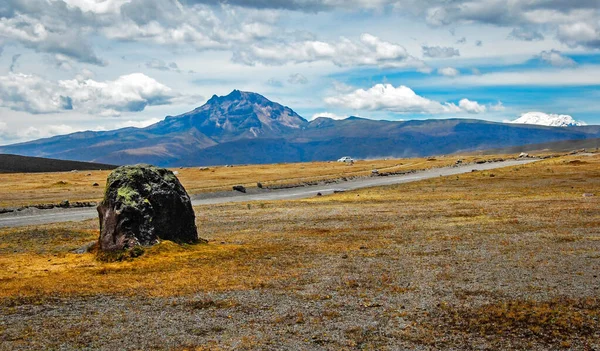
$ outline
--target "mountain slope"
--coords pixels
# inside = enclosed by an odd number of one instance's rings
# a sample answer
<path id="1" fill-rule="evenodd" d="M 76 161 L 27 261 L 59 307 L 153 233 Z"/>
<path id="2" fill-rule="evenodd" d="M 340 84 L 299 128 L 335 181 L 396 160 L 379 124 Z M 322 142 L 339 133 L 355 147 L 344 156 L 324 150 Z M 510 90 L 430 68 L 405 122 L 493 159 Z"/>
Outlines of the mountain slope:
<path id="1" fill-rule="evenodd" d="M 2 147 L 0 153 L 5 153 L 114 164 L 148 163 L 164 166 L 184 166 L 217 164 L 291 162 L 335 159 L 345 155 L 361 158 L 392 156 L 422 156 L 489 149 L 565 140 L 579 140 L 600 137 L 600 126 L 584 126 L 561 128 L 527 124 L 499 123 L 469 119 L 416 120 L 399 122 L 374 120 L 352 117 L 342 120 L 319 118 L 309 122 L 289 108 L 268 100 L 263 95 L 235 90 L 225 97 L 214 96 L 201 107 L 177 116 L 168 116 L 162 121 L 145 128 L 130 128 L 101 132 L 81 132 Z"/>
<path id="2" fill-rule="evenodd" d="M 53 172 L 62 172 L 76 170 L 104 170 L 117 168 L 113 165 L 81 162 L 51 159 L 5 154 L 0 154 L 0 173 L 30 173 Z"/>

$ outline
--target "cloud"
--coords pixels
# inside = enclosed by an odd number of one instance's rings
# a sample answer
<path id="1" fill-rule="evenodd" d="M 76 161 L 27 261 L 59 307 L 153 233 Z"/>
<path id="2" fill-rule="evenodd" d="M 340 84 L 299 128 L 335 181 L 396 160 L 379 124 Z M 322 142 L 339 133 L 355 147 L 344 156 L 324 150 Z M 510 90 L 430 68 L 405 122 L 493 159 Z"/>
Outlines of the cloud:
<path id="1" fill-rule="evenodd" d="M 456 41 L 456 44 L 465 44 L 467 40 L 466 37 L 464 37 L 460 38 L 460 39 Z"/>
<path id="2" fill-rule="evenodd" d="M 450 67 L 444 67 L 446 68 L 441 68 L 437 70 L 438 74 L 448 77 L 455 77 L 459 75 L 460 73 L 457 69 Z"/>
<path id="3" fill-rule="evenodd" d="M 396 2 L 388 0 L 262 0 L 258 1 L 248 0 L 227 0 L 226 3 L 231 5 L 259 9 L 269 9 L 286 10 L 307 12 L 314 13 L 312 12 L 328 11 L 338 9 L 348 10 L 349 9 L 357 9 L 376 10 L 381 9 Z M 214 4 L 215 0 L 184 0 L 183 2 L 189 4 L 199 3 L 204 4 Z"/>
<path id="4" fill-rule="evenodd" d="M 14 72 L 17 64 L 18 59 L 23 55 L 21 54 L 17 54 L 13 55 L 11 60 L 11 64 L 9 68 L 10 73 L 11 72 Z"/>
<path id="5" fill-rule="evenodd" d="M 536 30 L 529 28 L 518 27 L 513 29 L 508 35 L 508 39 L 527 41 L 539 41 L 544 40 L 544 36 Z"/>
<path id="6" fill-rule="evenodd" d="M 571 67 L 576 65 L 576 62 L 570 58 L 562 55 L 560 51 L 553 49 L 549 51 L 542 51 L 538 57 L 544 62 L 548 63 L 553 66 L 558 67 Z"/>
<path id="7" fill-rule="evenodd" d="M 267 80 L 266 84 L 270 86 L 277 87 L 283 87 L 283 83 L 281 81 L 274 78 L 269 78 L 271 79 Z"/>
<path id="8" fill-rule="evenodd" d="M 63 124 L 59 125 L 45 125 L 41 128 L 31 126 L 27 128 L 16 133 L 16 138 L 21 139 L 29 140 L 36 139 L 45 138 L 57 135 L 61 135 L 73 133 L 79 130 L 68 125 Z"/>
<path id="9" fill-rule="evenodd" d="M 346 116 L 341 116 L 333 113 L 327 112 L 319 112 L 321 113 L 317 113 L 313 114 L 310 120 L 313 120 L 319 117 L 323 117 L 330 118 L 336 120 L 341 120 L 347 118 Z"/>
<path id="10" fill-rule="evenodd" d="M 362 34 L 357 42 L 343 37 L 334 42 L 327 42 L 315 40 L 308 40 L 297 42 L 292 42 L 261 44 L 250 45 L 234 52 L 233 61 L 248 65 L 262 64 L 267 65 L 283 65 L 289 63 L 307 63 L 321 61 L 328 61 L 338 66 L 367 66 L 390 67 L 405 67 L 422 68 L 427 66 L 421 61 L 410 55 L 403 46 L 382 40 L 370 34 Z"/>
<path id="11" fill-rule="evenodd" d="M 490 110 L 496 112 L 500 112 L 505 110 L 506 109 L 502 102 L 500 101 L 499 101 L 494 105 L 490 105 Z"/>
<path id="12" fill-rule="evenodd" d="M 96 56 L 90 44 L 84 37 L 85 31 L 85 23 L 82 19 L 82 14 L 66 7 L 63 1 L 22 0 L 22 2 L 14 0 L 7 0 L 0 12 L 0 37 L 4 38 L 9 42 L 17 42 L 28 48 L 39 52 L 65 55 L 78 61 L 96 65 L 106 65 L 105 61 Z"/>
<path id="13" fill-rule="evenodd" d="M 395 87 L 390 84 L 378 84 L 366 90 L 362 89 L 358 89 L 350 93 L 326 98 L 325 102 L 329 105 L 350 108 L 356 110 L 383 111 L 387 111 L 399 113 L 422 113 L 435 114 L 442 113 L 461 112 L 460 108 L 454 104 L 448 103 L 440 103 L 423 97 L 418 95 L 411 89 L 405 86 L 401 86 Z"/>
<path id="14" fill-rule="evenodd" d="M 156 118 L 151 118 L 151 119 L 136 121 L 132 120 L 122 121 L 124 122 L 119 122 L 114 126 L 118 129 L 129 127 L 144 128 L 153 124 L 160 122 L 162 119 Z"/>
<path id="15" fill-rule="evenodd" d="M 17 111 L 25 111 L 36 114 L 53 113 L 68 110 L 75 110 L 92 114 L 117 116 L 122 112 L 135 112 L 144 110 L 148 106 L 169 104 L 180 97 L 168 87 L 141 73 L 137 73 L 121 76 L 115 80 L 101 82 L 90 79 L 83 79 L 61 80 L 57 82 L 46 80 L 40 76 L 17 73 L 10 73 L 5 76 L 0 76 L 0 105 Z"/>
<path id="16" fill-rule="evenodd" d="M 426 20 L 432 26 L 444 26 L 479 23 L 501 27 L 513 27 L 510 38 L 524 40 L 541 40 L 543 36 L 541 31 L 558 33 L 557 38 L 567 45 L 594 48 L 600 47 L 600 24 L 598 20 L 600 13 L 600 8 L 597 0 L 565 1 L 547 1 L 513 0 L 508 7 L 506 1 L 494 0 L 458 0 L 449 2 L 433 1 L 423 1 L 419 6 Z"/>
<path id="17" fill-rule="evenodd" d="M 170 71 L 174 72 L 181 73 L 181 71 L 178 66 L 175 62 L 170 62 L 168 63 L 162 60 L 158 59 L 153 59 L 145 63 L 145 65 L 147 68 L 164 71 Z"/>
<path id="18" fill-rule="evenodd" d="M 559 26 L 557 36 L 561 41 L 572 47 L 582 46 L 594 49 L 600 48 L 600 21 L 593 24 L 594 23 L 579 22 L 563 24 Z M 596 11 L 600 13 L 600 10 Z"/>
<path id="19" fill-rule="evenodd" d="M 308 83 L 308 79 L 306 77 L 299 73 L 295 73 L 290 75 L 287 81 L 291 84 L 306 84 Z"/>
<path id="20" fill-rule="evenodd" d="M 338 81 L 336 80 L 332 83 L 334 91 L 345 93 L 349 92 L 355 89 L 353 86 Z"/>
<path id="21" fill-rule="evenodd" d="M 460 56 L 459 50 L 451 47 L 429 46 L 422 46 L 423 55 L 426 57 L 435 58 L 449 58 L 455 56 Z"/>
<path id="22" fill-rule="evenodd" d="M 469 113 L 474 114 L 485 113 L 487 110 L 486 106 L 482 105 L 481 105 L 476 101 L 472 101 L 465 98 L 459 101 L 459 107 L 463 110 Z"/>
<path id="23" fill-rule="evenodd" d="M 474 87 L 481 86 L 554 86 L 558 87 L 565 86 L 595 86 L 600 85 L 600 66 L 594 65 L 580 65 L 582 66 L 542 69 L 515 71 L 495 72 L 478 75 L 468 75 L 458 76 L 453 79 L 451 85 L 453 86 L 457 85 Z"/>
<path id="24" fill-rule="evenodd" d="M 475 44 L 477 47 L 481 47 L 483 44 L 484 43 L 480 40 L 476 40 L 475 43 Z"/>

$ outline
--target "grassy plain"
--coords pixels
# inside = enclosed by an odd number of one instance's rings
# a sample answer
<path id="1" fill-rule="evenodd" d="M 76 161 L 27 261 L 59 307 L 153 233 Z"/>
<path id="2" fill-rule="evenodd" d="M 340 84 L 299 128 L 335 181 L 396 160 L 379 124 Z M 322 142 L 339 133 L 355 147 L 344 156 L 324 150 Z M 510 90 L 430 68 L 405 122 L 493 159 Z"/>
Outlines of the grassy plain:
<path id="1" fill-rule="evenodd" d="M 216 191 L 231 190 L 231 186 L 240 184 L 250 188 L 255 187 L 259 181 L 265 186 L 295 184 L 303 182 L 344 177 L 369 175 L 374 168 L 384 172 L 391 172 L 422 169 L 452 165 L 458 158 L 467 161 L 491 159 L 493 156 L 453 156 L 434 159 L 398 159 L 357 161 L 354 165 L 335 162 L 294 163 L 284 164 L 254 165 L 228 167 L 210 167 L 204 171 L 199 168 L 190 168 L 172 169 L 178 172 L 179 179 L 190 194 Z M 66 199 L 70 201 L 98 201 L 102 198 L 107 177 L 110 171 L 79 171 L 75 172 L 26 173 L 0 174 L 0 207 L 14 207 L 50 203 L 54 204 Z M 92 186 L 95 182 L 99 186 Z"/>
<path id="2" fill-rule="evenodd" d="M 600 156 L 575 155 L 549 159 L 527 165 L 432 179 L 413 183 L 355 191 L 295 201 L 239 203 L 196 207 L 199 236 L 209 239 L 209 244 L 181 246 L 166 242 L 149 249 L 139 258 L 123 262 L 101 263 L 91 254 L 74 254 L 69 251 L 97 238 L 97 222 L 92 221 L 0 230 L 0 349 L 80 348 L 201 350 L 208 349 L 329 349 L 333 350 L 460 349 L 568 349 L 591 350 L 600 348 Z M 179 170 L 183 183 L 186 170 Z"/>

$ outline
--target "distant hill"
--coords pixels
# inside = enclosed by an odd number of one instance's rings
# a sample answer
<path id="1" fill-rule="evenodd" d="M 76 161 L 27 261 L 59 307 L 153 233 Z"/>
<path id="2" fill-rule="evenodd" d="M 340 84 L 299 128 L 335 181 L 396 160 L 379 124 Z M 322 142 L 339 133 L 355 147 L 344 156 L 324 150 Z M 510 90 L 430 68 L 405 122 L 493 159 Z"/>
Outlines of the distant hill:
<path id="1" fill-rule="evenodd" d="M 184 166 L 226 164 L 294 162 L 332 160 L 347 155 L 356 158 L 392 157 L 411 157 L 474 151 L 564 140 L 579 140 L 600 137 L 600 126 L 551 127 L 527 124 L 499 123 L 470 119 L 436 119 L 393 122 L 351 117 L 344 120 L 335 120 L 321 117 L 309 122 L 287 107 L 271 101 L 259 94 L 235 90 L 226 96 L 214 96 L 202 106 L 178 116 L 167 116 L 164 120 L 145 128 L 128 128 L 111 131 L 94 132 L 88 131 L 0 147 L 0 153 L 6 153 L 62 159 L 117 164 L 149 163 L 161 166 Z"/>
<path id="2" fill-rule="evenodd" d="M 76 170 L 107 170 L 116 168 L 115 165 L 70 161 L 33 157 L 5 154 L 0 154 L 0 173 L 27 173 L 50 172 L 58 172 Z"/>

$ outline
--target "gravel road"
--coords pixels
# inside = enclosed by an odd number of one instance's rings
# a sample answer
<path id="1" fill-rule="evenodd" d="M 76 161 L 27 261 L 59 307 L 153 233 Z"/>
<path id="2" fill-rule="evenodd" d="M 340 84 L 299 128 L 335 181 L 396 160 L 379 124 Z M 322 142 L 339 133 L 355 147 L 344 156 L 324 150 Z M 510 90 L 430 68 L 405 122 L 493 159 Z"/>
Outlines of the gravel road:
<path id="1" fill-rule="evenodd" d="M 432 169 L 409 174 L 392 176 L 363 178 L 351 180 L 341 183 L 311 186 L 277 190 L 256 190 L 246 194 L 235 191 L 192 195 L 192 202 L 193 206 L 233 202 L 268 201 L 298 199 L 316 196 L 317 192 L 327 196 L 337 191 L 348 191 L 363 188 L 405 183 L 423 180 L 441 176 L 448 176 L 466 173 L 476 170 L 480 171 L 531 163 L 537 159 L 525 159 L 523 160 L 510 160 L 492 163 L 462 165 L 457 167 L 449 167 Z M 73 221 L 81 221 L 97 217 L 97 209 L 85 208 L 64 209 L 58 208 L 46 210 L 39 210 L 32 207 L 22 211 L 10 213 L 0 214 L 0 228 L 7 227 L 15 227 Z"/>

